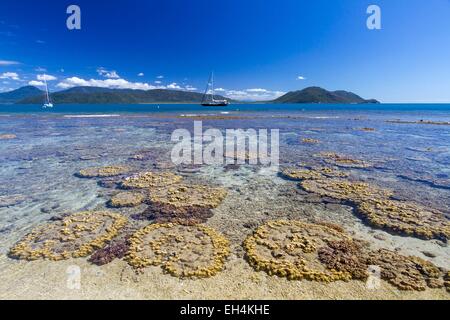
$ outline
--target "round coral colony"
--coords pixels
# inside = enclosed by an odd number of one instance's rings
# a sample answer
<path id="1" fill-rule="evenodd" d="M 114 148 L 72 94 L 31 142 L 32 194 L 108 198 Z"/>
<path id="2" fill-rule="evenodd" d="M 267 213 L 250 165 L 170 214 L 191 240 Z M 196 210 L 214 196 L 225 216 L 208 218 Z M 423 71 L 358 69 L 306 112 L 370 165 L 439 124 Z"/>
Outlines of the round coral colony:
<path id="1" fill-rule="evenodd" d="M 57 261 L 71 258 L 86 257 L 93 253 L 95 250 L 103 247 L 118 234 L 119 230 L 123 228 L 127 223 L 127 219 L 122 215 L 106 211 L 86 211 L 73 214 L 55 222 L 39 226 L 27 235 L 12 248 L 9 253 L 10 257 L 19 259 L 28 260 L 47 259 Z"/>
<path id="2" fill-rule="evenodd" d="M 450 224 L 442 212 L 429 208 L 420 205 L 412 202 L 383 199 L 369 199 L 358 204 L 357 211 L 368 223 L 376 227 L 384 229 L 402 235 L 412 236 L 427 240 L 430 239 L 439 239 L 446 242 L 450 236 Z"/>
<path id="3" fill-rule="evenodd" d="M 330 228 L 324 225 L 312 224 L 299 221 L 290 221 L 281 220 L 277 221 L 270 221 L 256 229 L 256 231 L 244 241 L 244 247 L 248 261 L 257 271 L 264 270 L 270 275 L 277 275 L 281 277 L 286 277 L 290 280 L 301 280 L 303 279 L 326 282 L 330 282 L 340 280 L 348 281 L 352 278 L 352 274 L 347 271 L 341 271 L 328 268 L 319 261 L 318 254 L 319 249 L 326 246 L 329 241 L 352 241 L 349 236 L 335 229 Z"/>
<path id="4" fill-rule="evenodd" d="M 163 224 L 151 224 L 135 233 L 130 239 L 130 249 L 125 259 L 132 266 L 139 269 L 151 266 L 161 266 L 164 271 L 176 277 L 189 278 L 204 278 L 214 276 L 223 269 L 225 261 L 230 252 L 228 240 L 212 228 L 201 225 L 191 226 L 184 226 L 171 223 Z"/>

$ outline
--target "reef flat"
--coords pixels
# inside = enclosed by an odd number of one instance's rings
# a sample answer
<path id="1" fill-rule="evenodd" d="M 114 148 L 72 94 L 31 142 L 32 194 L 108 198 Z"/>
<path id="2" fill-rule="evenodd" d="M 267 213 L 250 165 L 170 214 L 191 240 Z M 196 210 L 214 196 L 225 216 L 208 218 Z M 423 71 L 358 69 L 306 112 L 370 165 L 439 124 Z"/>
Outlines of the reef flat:
<path id="1" fill-rule="evenodd" d="M 3 139 L 0 145 L 0 159 L 5 165 L 0 168 L 0 298 L 85 299 L 368 299 L 449 299 L 450 251 L 448 247 L 450 200 L 450 189 L 442 187 L 449 178 L 450 138 L 444 126 L 399 125 L 375 114 L 349 118 L 346 114 L 330 117 L 319 114 L 270 115 L 262 113 L 255 116 L 237 113 L 229 115 L 217 114 L 196 116 L 139 114 L 86 118 L 55 116 L 13 116 L 0 120 L 0 131 L 13 134 L 15 138 Z M 280 166 L 277 170 L 260 164 L 174 165 L 171 160 L 171 132 L 180 127 L 191 129 L 194 121 L 203 120 L 205 127 L 228 128 L 280 128 Z M 224 154 L 225 158 L 251 160 L 254 155 L 245 153 L 236 155 Z M 73 285 L 77 271 L 82 279 L 79 287 Z M 374 283 L 373 266 L 378 273 Z M 26 121 L 27 127 L 15 125 Z"/>

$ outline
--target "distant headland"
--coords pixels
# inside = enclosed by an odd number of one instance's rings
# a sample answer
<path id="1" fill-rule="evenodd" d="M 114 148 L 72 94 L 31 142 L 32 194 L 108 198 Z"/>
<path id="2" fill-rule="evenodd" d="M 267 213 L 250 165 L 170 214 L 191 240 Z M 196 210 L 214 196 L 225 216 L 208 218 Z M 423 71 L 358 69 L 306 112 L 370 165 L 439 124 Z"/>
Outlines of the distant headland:
<path id="1" fill-rule="evenodd" d="M 115 89 L 95 87 L 75 87 L 63 91 L 55 92 L 50 95 L 51 101 L 56 104 L 128 104 L 187 103 L 192 104 L 202 102 L 203 93 L 163 89 L 143 90 L 121 89 Z M 379 101 L 372 99 L 365 99 L 354 93 L 342 90 L 336 91 L 331 91 L 318 87 L 309 87 L 298 91 L 292 91 L 274 100 L 268 101 L 258 101 L 258 103 L 303 104 L 307 103 L 336 104 L 352 104 L 379 103 Z M 44 91 L 32 86 L 25 86 L 9 92 L 0 93 L 0 104 L 43 104 Z M 247 103 L 247 102 L 234 100 L 220 96 L 215 98 L 226 100 L 232 103 Z"/>

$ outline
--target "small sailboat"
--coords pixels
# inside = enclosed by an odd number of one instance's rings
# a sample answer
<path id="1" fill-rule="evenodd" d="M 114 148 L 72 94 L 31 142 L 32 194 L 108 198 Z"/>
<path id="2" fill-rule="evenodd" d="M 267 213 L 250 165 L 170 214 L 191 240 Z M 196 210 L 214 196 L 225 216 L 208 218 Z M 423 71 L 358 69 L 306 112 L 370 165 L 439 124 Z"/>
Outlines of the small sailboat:
<path id="1" fill-rule="evenodd" d="M 46 79 L 44 78 L 45 85 L 46 91 L 46 100 L 44 104 L 43 103 L 43 108 L 53 108 L 53 103 L 51 103 L 49 95 L 48 87 Z"/>
<path id="2" fill-rule="evenodd" d="M 214 76 L 213 72 L 212 72 L 209 79 L 205 92 L 203 96 L 201 105 L 204 106 L 227 106 L 229 105 L 229 101 L 224 99 L 222 100 L 215 99 L 214 94 L 215 94 L 214 81 Z"/>

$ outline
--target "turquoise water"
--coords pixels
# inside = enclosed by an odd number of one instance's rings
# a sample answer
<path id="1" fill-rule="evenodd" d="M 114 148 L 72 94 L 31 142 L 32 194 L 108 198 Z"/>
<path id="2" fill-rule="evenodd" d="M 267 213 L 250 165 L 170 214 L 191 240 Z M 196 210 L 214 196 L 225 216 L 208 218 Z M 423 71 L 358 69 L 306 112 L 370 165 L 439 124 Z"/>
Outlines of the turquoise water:
<path id="1" fill-rule="evenodd" d="M 73 175 L 82 168 L 112 164 L 129 164 L 137 171 L 150 170 L 157 166 L 170 165 L 170 133 L 179 127 L 193 131 L 193 120 L 177 116 L 193 114 L 241 115 L 245 117 L 231 120 L 217 119 L 203 120 L 204 127 L 214 127 L 222 130 L 235 128 L 280 129 L 280 161 L 283 166 L 300 164 L 313 165 L 323 165 L 322 160 L 313 155 L 323 151 L 339 153 L 375 164 L 371 169 L 346 169 L 354 179 L 365 181 L 395 190 L 397 198 L 415 201 L 450 214 L 450 126 L 442 125 L 408 124 L 389 123 L 385 121 L 397 119 L 412 121 L 421 120 L 450 121 L 450 105 L 290 105 L 250 104 L 246 105 L 235 105 L 225 108 L 207 108 L 195 105 L 146 105 L 59 105 L 50 110 L 35 106 L 0 106 L 0 134 L 15 134 L 16 139 L 0 140 L 0 197 L 17 197 L 21 200 L 7 206 L 0 203 L 0 252 L 6 252 L 7 248 L 37 224 L 59 214 L 104 206 L 109 193 L 94 180 L 79 179 Z M 321 143 L 312 145 L 300 143 L 302 138 L 319 139 Z M 145 161 L 134 161 L 129 158 L 137 154 L 145 154 Z M 366 127 L 373 128 L 373 132 L 359 130 Z M 98 117 L 88 117 L 94 113 Z M 97 115 L 110 115 L 103 118 Z"/>
<path id="2" fill-rule="evenodd" d="M 146 105 L 142 104 L 138 105 L 117 105 L 113 104 L 103 105 L 69 104 L 67 105 L 58 105 L 52 109 L 44 109 L 39 105 L 0 105 L 0 113 L 89 113 L 144 113 L 189 112 L 214 113 L 227 112 L 324 112 L 328 112 L 334 114 L 342 112 L 345 113 L 362 113 L 366 112 L 383 114 L 384 113 L 392 114 L 398 112 L 414 115 L 428 116 L 441 115 L 447 118 L 450 114 L 450 104 L 365 104 L 361 105 L 323 104 L 237 104 L 226 107 L 211 108 L 205 107 L 195 104 L 174 104 Z"/>

